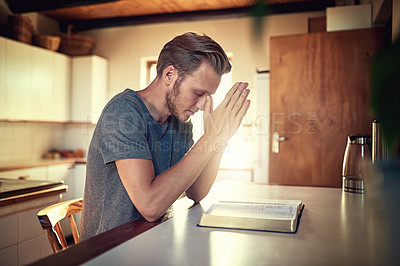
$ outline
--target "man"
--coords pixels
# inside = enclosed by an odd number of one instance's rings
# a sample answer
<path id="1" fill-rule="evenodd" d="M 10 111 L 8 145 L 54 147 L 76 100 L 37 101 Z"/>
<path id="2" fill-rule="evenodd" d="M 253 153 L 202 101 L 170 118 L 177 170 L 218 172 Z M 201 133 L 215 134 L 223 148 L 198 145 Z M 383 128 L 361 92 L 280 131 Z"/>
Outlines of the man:
<path id="1" fill-rule="evenodd" d="M 81 225 L 81 239 L 86 239 L 141 216 L 151 222 L 157 220 L 183 192 L 197 203 L 207 195 L 215 179 L 223 151 L 228 140 L 237 129 L 249 106 L 247 83 L 236 83 L 228 93 L 222 103 L 214 110 L 211 95 L 214 94 L 221 80 L 221 75 L 229 72 L 231 68 L 228 58 L 222 48 L 208 36 L 201 36 L 194 33 L 187 33 L 176 37 L 164 46 L 158 58 L 157 75 L 154 81 L 143 90 L 136 92 L 128 89 L 117 95 L 106 105 L 95 129 L 88 153 L 86 182 Z M 199 110 L 204 111 L 204 134 L 193 147 L 192 126 L 188 119 Z"/>

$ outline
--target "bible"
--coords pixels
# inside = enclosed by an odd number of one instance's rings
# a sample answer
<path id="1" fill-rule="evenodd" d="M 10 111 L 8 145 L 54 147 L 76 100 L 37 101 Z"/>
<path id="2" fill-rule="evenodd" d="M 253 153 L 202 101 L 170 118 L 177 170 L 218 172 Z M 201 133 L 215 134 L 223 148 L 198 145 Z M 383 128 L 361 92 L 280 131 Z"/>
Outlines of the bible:
<path id="1" fill-rule="evenodd" d="M 293 233 L 297 232 L 297 230 L 300 218 L 305 205 L 299 200 L 264 200 L 260 201 L 220 201 L 213 204 L 207 211 L 203 213 L 198 226 L 237 229 L 257 230 L 266 231 L 284 232 Z"/>

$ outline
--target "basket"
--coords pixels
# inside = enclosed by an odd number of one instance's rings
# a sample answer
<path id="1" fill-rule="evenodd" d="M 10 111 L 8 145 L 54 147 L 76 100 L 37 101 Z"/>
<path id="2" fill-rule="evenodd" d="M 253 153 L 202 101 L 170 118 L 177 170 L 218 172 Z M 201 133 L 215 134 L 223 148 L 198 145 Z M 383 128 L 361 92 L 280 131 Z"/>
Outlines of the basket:
<path id="1" fill-rule="evenodd" d="M 10 31 L 10 37 L 16 40 L 26 43 L 30 44 L 32 43 L 32 39 L 33 25 L 31 20 L 27 17 L 19 15 L 9 15 L 8 18 L 9 27 Z"/>
<path id="2" fill-rule="evenodd" d="M 57 51 L 60 45 L 61 41 L 61 37 L 53 35 L 34 35 L 33 40 L 34 44 L 41 47 L 54 51 Z"/>
<path id="3" fill-rule="evenodd" d="M 95 39 L 89 36 L 75 35 L 71 33 L 72 25 L 69 25 L 68 28 L 67 35 L 65 35 L 65 34 L 61 36 L 61 44 L 59 50 L 61 52 L 68 55 L 72 56 L 87 55 L 91 54 L 95 44 Z"/>

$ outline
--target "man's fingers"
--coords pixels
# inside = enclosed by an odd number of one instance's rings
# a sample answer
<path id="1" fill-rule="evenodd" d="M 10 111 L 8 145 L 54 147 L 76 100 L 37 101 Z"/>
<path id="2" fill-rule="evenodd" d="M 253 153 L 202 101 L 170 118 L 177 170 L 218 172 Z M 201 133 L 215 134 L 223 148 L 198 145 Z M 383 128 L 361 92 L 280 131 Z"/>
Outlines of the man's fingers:
<path id="1" fill-rule="evenodd" d="M 241 108 L 250 92 L 251 91 L 247 89 L 243 89 L 237 100 L 235 101 L 233 106 L 232 109 L 231 114 L 234 118 L 238 113 L 238 112 Z"/>
<path id="2" fill-rule="evenodd" d="M 247 90 L 246 89 L 248 85 L 248 83 L 242 83 L 240 82 L 236 90 L 231 97 L 231 98 L 228 104 L 227 105 L 228 111 L 229 111 L 233 110 L 235 106 L 238 102 L 239 100 L 239 105 L 241 106 L 243 102 L 243 101 L 247 96 L 249 91 Z M 244 98 L 242 97 L 245 96 Z"/>
<path id="3" fill-rule="evenodd" d="M 235 128 L 235 132 L 238 127 L 239 127 L 241 122 L 248 110 L 250 105 L 250 100 L 246 100 L 243 104 L 239 111 L 238 112 L 236 118 L 235 116 L 235 121 L 233 127 Z"/>
<path id="4" fill-rule="evenodd" d="M 228 105 L 232 97 L 239 87 L 241 82 L 236 82 L 228 92 L 223 100 L 220 105 L 220 106 L 225 107 Z"/>

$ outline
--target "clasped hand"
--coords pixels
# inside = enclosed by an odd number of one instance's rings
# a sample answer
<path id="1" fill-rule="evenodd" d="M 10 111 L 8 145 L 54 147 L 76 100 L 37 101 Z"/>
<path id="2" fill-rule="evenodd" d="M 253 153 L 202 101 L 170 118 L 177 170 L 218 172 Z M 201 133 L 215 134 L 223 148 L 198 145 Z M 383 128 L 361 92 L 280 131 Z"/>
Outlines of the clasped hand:
<path id="1" fill-rule="evenodd" d="M 211 96 L 207 96 L 205 104 L 203 117 L 204 123 L 204 134 L 210 137 L 214 141 L 224 144 L 231 138 L 238 128 L 245 114 L 246 114 L 250 104 L 250 100 L 246 99 L 250 91 L 248 88 L 248 83 L 236 82 L 227 94 L 219 106 L 213 111 L 213 101 Z"/>

